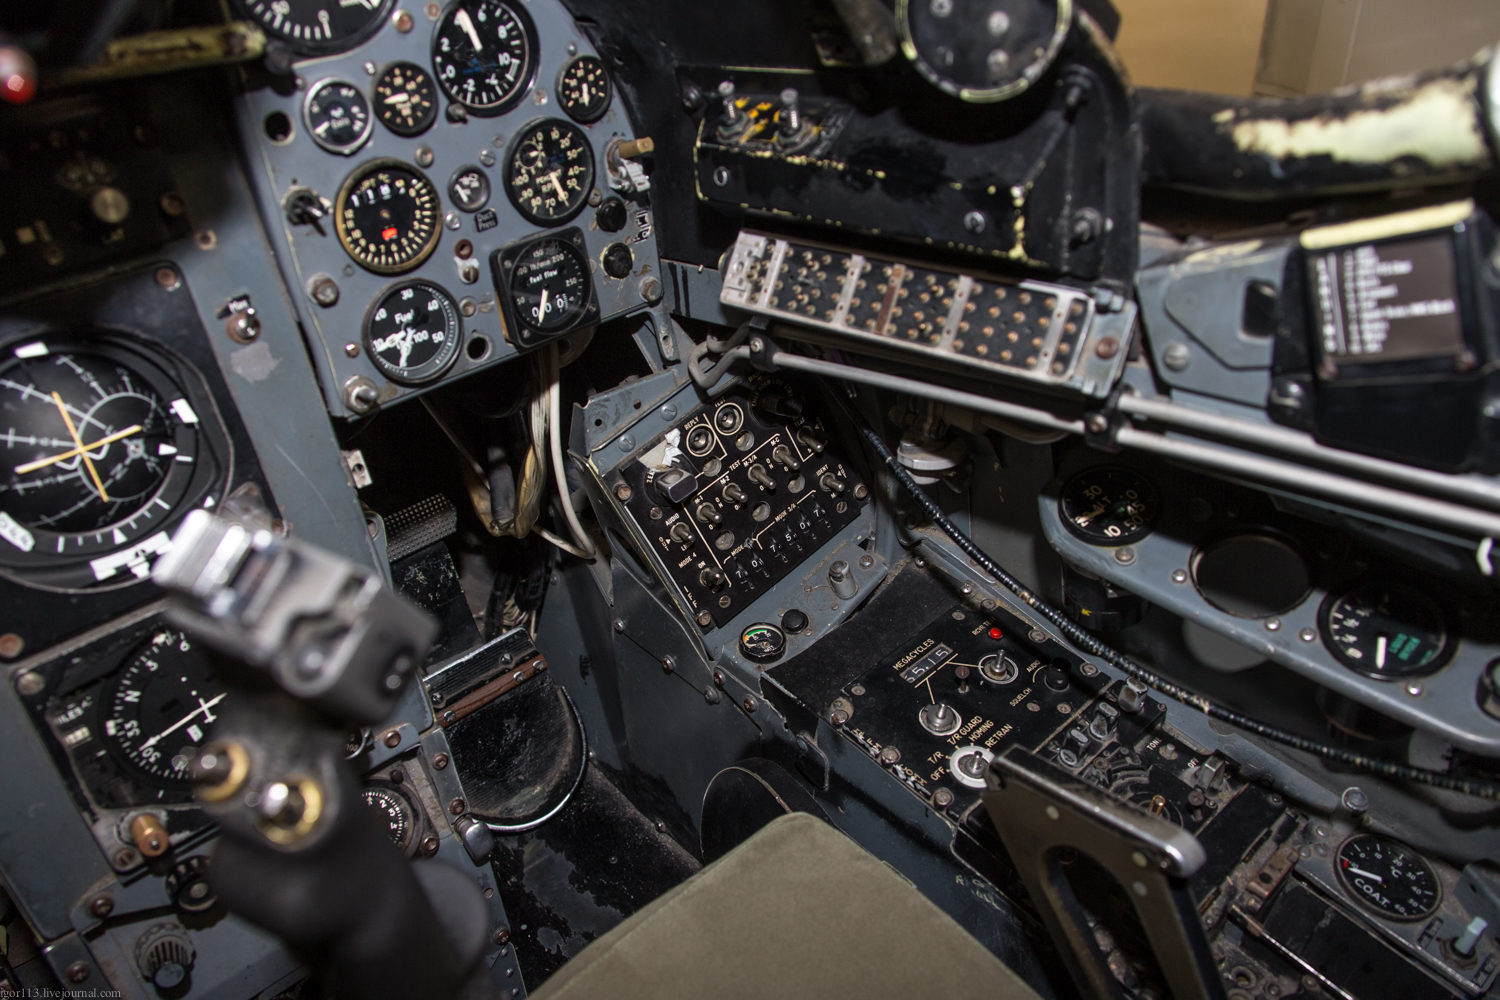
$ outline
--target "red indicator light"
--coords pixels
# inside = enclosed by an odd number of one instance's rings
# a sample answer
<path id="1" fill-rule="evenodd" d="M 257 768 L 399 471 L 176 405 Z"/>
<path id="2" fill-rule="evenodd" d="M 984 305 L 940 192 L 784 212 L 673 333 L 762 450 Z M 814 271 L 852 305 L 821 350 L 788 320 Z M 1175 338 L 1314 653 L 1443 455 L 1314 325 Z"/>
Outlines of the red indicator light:
<path id="1" fill-rule="evenodd" d="M 396 238 L 398 234 L 398 229 L 395 227 L 389 227 L 381 231 L 381 235 L 384 240 L 388 241 Z"/>
<path id="2" fill-rule="evenodd" d="M 998 627 L 991 627 L 988 632 L 989 636 L 992 640 L 997 640 L 1001 638 L 1003 634 L 1001 629 Z"/>

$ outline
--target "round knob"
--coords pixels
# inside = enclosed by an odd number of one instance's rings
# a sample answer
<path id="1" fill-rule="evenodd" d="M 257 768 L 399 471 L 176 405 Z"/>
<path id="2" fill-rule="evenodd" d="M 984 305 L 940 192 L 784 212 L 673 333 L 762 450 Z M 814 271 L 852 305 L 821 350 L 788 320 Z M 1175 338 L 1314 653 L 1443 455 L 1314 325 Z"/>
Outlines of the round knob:
<path id="1" fill-rule="evenodd" d="M 622 243 L 613 243 L 603 253 L 603 268 L 610 277 L 618 279 L 623 279 L 629 276 L 633 268 L 634 260 L 632 252 L 629 247 Z"/>
<path id="2" fill-rule="evenodd" d="M 168 990 L 181 984 L 195 961 L 195 950 L 185 930 L 175 922 L 154 925 L 139 938 L 135 949 L 137 965 L 142 975 L 160 990 Z"/>
<path id="3" fill-rule="evenodd" d="M 617 232 L 624 228 L 628 220 L 628 212 L 625 204 L 620 198 L 610 198 L 603 202 L 595 211 L 595 219 L 600 229 L 605 232 Z"/>
<path id="4" fill-rule="evenodd" d="M 96 189 L 90 201 L 90 209 L 97 221 L 110 225 L 118 225 L 128 217 L 130 210 L 129 198 L 117 188 L 106 186 Z"/>
<path id="5" fill-rule="evenodd" d="M 724 573 L 716 567 L 706 567 L 700 574 L 700 582 L 710 590 L 716 592 L 725 586 L 726 580 Z"/>

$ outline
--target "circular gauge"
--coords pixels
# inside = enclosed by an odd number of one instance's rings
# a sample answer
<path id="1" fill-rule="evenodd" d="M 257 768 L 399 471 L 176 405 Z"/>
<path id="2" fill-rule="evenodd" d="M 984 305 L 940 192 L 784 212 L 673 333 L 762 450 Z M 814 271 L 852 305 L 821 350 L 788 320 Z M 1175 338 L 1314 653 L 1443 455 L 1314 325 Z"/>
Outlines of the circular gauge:
<path id="1" fill-rule="evenodd" d="M 519 212 L 530 221 L 539 225 L 554 225 L 570 219 L 584 207 L 594 179 L 594 158 L 587 136 L 577 125 L 558 119 L 545 119 L 533 123 L 521 130 L 513 141 L 507 157 L 504 176 L 507 194 Z"/>
<path id="2" fill-rule="evenodd" d="M 1122 546 L 1136 542 L 1150 534 L 1159 518 L 1160 506 L 1157 491 L 1150 481 L 1134 470 L 1125 467 L 1100 465 L 1088 468 L 1074 475 L 1064 486 L 1059 503 L 1059 511 L 1064 524 L 1075 535 L 1089 544 L 1099 546 Z"/>
<path id="3" fill-rule="evenodd" d="M 742 656 L 755 663 L 767 663 L 778 659 L 783 655 L 786 644 L 785 634 L 780 628 L 773 624 L 761 622 L 750 625 L 742 631 L 739 642 L 739 649 Z"/>
<path id="4" fill-rule="evenodd" d="M 611 87 L 609 77 L 602 61 L 593 55 L 579 55 L 566 63 L 559 74 L 556 89 L 559 104 L 570 117 L 582 123 L 591 123 L 602 117 L 608 109 L 611 98 Z"/>
<path id="5" fill-rule="evenodd" d="M 356 263 L 378 274 L 400 274 L 418 267 L 434 250 L 441 234 L 440 204 L 437 191 L 425 175 L 413 167 L 391 158 L 366 163 L 347 178 L 337 196 L 334 215 L 339 241 Z"/>
<path id="6" fill-rule="evenodd" d="M 484 207 L 490 197 L 490 184 L 487 174 L 476 166 L 463 166 L 456 171 L 450 180 L 448 191 L 450 199 L 456 207 L 467 212 L 476 212 Z"/>
<path id="7" fill-rule="evenodd" d="M 437 97 L 436 86 L 430 74 L 422 67 L 410 62 L 396 62 L 386 67 L 377 79 L 373 90 L 375 114 L 388 129 L 399 136 L 412 137 L 426 131 L 433 123 L 437 114 Z"/>
<path id="8" fill-rule="evenodd" d="M 0 565 L 38 576 L 34 582 L 60 586 L 83 586 L 149 575 L 148 559 L 169 545 L 165 528 L 180 506 L 201 495 L 217 477 L 217 460 L 203 445 L 199 414 L 161 364 L 114 335 L 76 336 L 59 334 L 13 346 L 0 364 L 0 415 L 6 431 L 0 439 Z"/>
<path id="9" fill-rule="evenodd" d="M 1048 69 L 1065 39 L 1072 19 L 1072 0 L 897 0 L 896 13 L 903 54 L 929 82 L 946 92 L 968 102 L 983 103 L 1004 100 L 1025 91 Z"/>
<path id="10" fill-rule="evenodd" d="M 591 286 L 588 262 L 581 251 L 563 238 L 548 237 L 539 240 L 524 249 L 516 258 L 509 285 L 514 312 L 519 321 L 531 329 L 544 334 L 560 334 L 575 325 L 589 308 Z"/>
<path id="11" fill-rule="evenodd" d="M 462 337 L 462 328 L 457 306 L 445 291 L 429 281 L 411 280 L 393 286 L 376 301 L 366 320 L 364 338 L 370 359 L 382 373 L 399 382 L 417 384 L 431 381 L 442 375 L 457 357 Z"/>
<path id="12" fill-rule="evenodd" d="M 393 0 L 360 0 L 352 3 L 347 0 L 234 0 L 236 6 L 272 39 L 287 45 L 295 52 L 306 54 L 327 54 L 352 48 L 374 33 L 385 19 Z"/>
<path id="13" fill-rule="evenodd" d="M 205 742 L 211 725 L 221 713 L 226 690 L 215 677 L 207 654 L 181 631 L 159 630 L 130 657 L 103 692 L 100 707 L 104 740 L 114 753 L 145 780 L 160 787 L 179 788 L 189 785 L 187 757 L 181 751 L 199 747 Z"/>
<path id="14" fill-rule="evenodd" d="M 1450 639 L 1441 608 L 1433 600 L 1406 588 L 1383 583 L 1363 584 L 1345 593 L 1328 595 L 1319 611 L 1323 643 L 1338 660 L 1356 672 L 1377 679 L 1400 679 L 1433 673 L 1449 662 L 1456 642 Z"/>
<path id="15" fill-rule="evenodd" d="M 303 108 L 305 125 L 316 143 L 324 149 L 342 155 L 351 155 L 366 142 L 374 125 L 368 102 L 363 93 L 353 85 L 344 81 L 330 78 L 318 82 L 309 89 Z"/>
<path id="16" fill-rule="evenodd" d="M 455 0 L 443 15 L 434 34 L 432 56 L 439 84 L 450 99 L 476 115 L 491 116 L 505 112 L 518 101 L 532 81 L 534 53 L 536 49 L 535 33 L 525 15 L 503 0 Z"/>
<path id="17" fill-rule="evenodd" d="M 362 797 L 397 848 L 405 852 L 413 845 L 416 825 L 416 815 L 415 810 L 406 795 L 394 786 L 383 783 L 367 785 L 362 791 Z"/>
<path id="18" fill-rule="evenodd" d="M 1346 888 L 1356 899 L 1385 916 L 1398 920 L 1415 920 L 1425 917 L 1437 908 L 1440 898 L 1440 887 L 1436 876 L 1425 860 L 1405 846 L 1362 833 L 1345 841 L 1338 850 L 1334 864 Z"/>

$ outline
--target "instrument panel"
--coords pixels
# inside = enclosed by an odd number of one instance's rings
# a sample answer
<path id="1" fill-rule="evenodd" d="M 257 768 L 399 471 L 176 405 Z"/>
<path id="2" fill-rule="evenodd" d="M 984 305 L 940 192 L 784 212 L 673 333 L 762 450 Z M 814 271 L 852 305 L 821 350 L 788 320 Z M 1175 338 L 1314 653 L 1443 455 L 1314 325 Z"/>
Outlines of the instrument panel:
<path id="1" fill-rule="evenodd" d="M 339 55 L 316 26 L 333 17 L 314 2 L 288 9 L 279 29 L 295 52 L 317 57 L 293 64 L 290 79 L 247 79 L 239 117 L 242 137 L 258 154 L 254 178 L 288 283 L 305 293 L 295 302 L 331 414 L 358 417 L 425 388 L 516 356 L 521 351 L 659 302 L 662 295 L 647 182 L 632 156 L 643 156 L 602 61 L 559 3 L 521 4 L 505 0 L 459 0 L 375 19 L 368 35 L 337 19 L 330 20 Z M 421 288 L 421 311 L 392 309 L 393 301 L 414 288 Z M 547 288 L 521 286 L 527 265 Z M 241 0 L 247 14 L 264 20 L 258 0 Z"/>

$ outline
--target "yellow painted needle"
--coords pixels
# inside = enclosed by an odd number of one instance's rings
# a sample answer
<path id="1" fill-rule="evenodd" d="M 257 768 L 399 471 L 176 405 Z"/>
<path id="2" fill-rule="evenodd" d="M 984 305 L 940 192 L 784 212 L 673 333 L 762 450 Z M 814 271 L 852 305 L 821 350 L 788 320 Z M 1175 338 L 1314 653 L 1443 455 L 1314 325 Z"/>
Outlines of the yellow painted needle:
<path id="1" fill-rule="evenodd" d="M 63 401 L 59 393 L 54 390 L 51 395 L 61 414 L 80 455 L 102 499 L 108 503 L 109 498 L 102 482 L 94 466 L 85 449 Z"/>
<path id="2" fill-rule="evenodd" d="M 125 429 L 107 436 L 87 445 L 59 454 L 15 467 L 14 472 L 18 475 L 23 475 L 82 454 L 86 451 L 94 450 L 142 431 L 142 425 L 133 425 Z"/>

